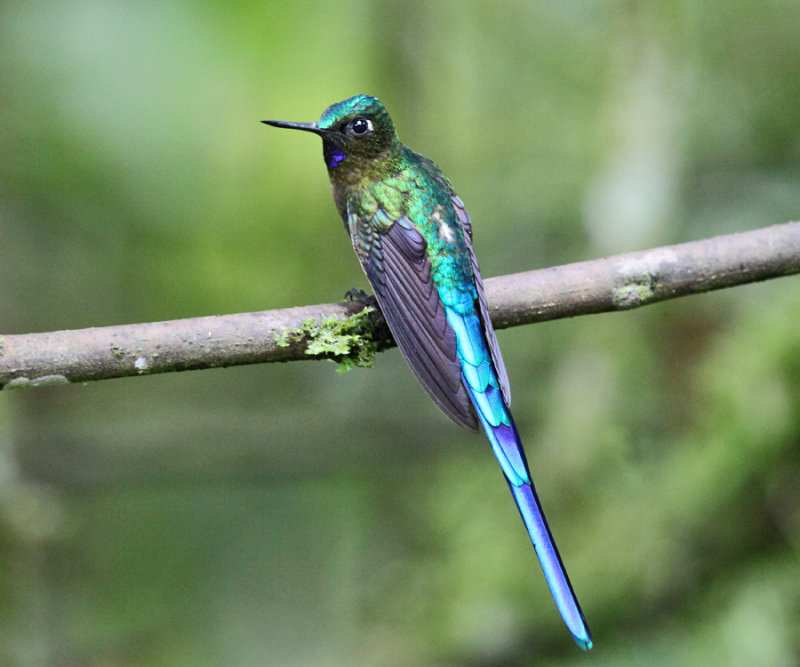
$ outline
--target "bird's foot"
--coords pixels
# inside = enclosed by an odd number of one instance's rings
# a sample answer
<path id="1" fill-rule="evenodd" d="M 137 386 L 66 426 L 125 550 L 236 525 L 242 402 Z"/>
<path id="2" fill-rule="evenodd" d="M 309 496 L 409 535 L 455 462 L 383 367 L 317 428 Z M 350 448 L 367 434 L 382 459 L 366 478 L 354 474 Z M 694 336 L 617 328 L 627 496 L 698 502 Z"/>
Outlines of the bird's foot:
<path id="1" fill-rule="evenodd" d="M 377 300 L 374 295 L 369 295 L 363 290 L 356 288 L 352 288 L 345 293 L 344 298 L 347 301 L 357 302 L 373 308 L 379 310 Z"/>
<path id="2" fill-rule="evenodd" d="M 393 339 L 376 297 L 368 294 L 363 290 L 355 288 L 351 288 L 344 296 L 345 300 L 362 304 L 365 308 L 369 308 L 368 317 L 371 323 L 373 340 L 378 341 L 379 349 L 384 349 L 387 345 L 392 343 Z"/>

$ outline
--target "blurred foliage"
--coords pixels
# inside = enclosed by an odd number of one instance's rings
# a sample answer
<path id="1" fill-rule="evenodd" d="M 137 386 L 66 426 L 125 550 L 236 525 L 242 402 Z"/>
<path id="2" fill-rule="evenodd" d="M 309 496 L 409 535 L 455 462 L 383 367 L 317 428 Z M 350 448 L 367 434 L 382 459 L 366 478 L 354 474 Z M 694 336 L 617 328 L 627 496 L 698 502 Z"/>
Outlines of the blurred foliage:
<path id="1" fill-rule="evenodd" d="M 590 657 L 579 654 L 559 619 L 487 443 L 456 428 L 424 397 L 396 351 L 381 356 L 373 370 L 337 375 L 331 364 L 317 362 L 215 370 L 0 395 L 0 663 L 11 665 L 401 665 L 650 664 L 790 665 L 800 663 L 800 297 L 796 277 L 619 313 L 519 328 L 499 334 L 515 397 L 514 409 L 550 520 L 597 643 Z M 314 2 L 186 3 L 7 0 L 0 7 L 0 332 L 20 333 L 282 307 L 337 300 L 351 287 L 366 287 L 330 198 L 318 139 L 262 127 L 260 118 L 315 119 L 328 104 L 364 91 L 385 101 L 405 142 L 439 162 L 470 209 L 484 275 L 490 276 L 796 220 L 800 206 L 800 6 L 788 0 L 681 2 Z"/>

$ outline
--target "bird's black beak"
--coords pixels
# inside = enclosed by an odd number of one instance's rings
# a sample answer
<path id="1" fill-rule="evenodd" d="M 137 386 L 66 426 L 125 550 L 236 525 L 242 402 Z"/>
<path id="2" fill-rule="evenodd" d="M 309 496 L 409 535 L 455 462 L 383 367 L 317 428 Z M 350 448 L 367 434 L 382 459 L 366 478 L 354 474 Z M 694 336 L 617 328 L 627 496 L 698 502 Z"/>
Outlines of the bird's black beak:
<path id="1" fill-rule="evenodd" d="M 316 122 L 293 122 L 274 120 L 263 120 L 262 122 L 269 125 L 281 128 L 284 128 L 300 130 L 311 132 L 321 136 L 328 132 L 328 129 L 320 128 Z"/>

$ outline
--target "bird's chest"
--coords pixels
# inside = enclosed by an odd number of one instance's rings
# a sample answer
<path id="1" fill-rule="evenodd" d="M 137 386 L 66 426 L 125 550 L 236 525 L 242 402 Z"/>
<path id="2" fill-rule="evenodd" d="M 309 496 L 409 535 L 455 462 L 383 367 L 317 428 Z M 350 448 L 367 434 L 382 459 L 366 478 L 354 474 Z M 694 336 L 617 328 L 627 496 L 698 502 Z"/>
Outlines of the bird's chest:
<path id="1" fill-rule="evenodd" d="M 394 222 L 402 218 L 410 220 L 429 246 L 458 245 L 463 235 L 452 202 L 450 193 L 436 188 L 424 179 L 406 172 L 402 172 L 392 177 L 379 180 L 352 190 L 348 198 L 348 210 L 356 213 L 361 218 L 369 221 L 372 233 L 385 234 Z"/>

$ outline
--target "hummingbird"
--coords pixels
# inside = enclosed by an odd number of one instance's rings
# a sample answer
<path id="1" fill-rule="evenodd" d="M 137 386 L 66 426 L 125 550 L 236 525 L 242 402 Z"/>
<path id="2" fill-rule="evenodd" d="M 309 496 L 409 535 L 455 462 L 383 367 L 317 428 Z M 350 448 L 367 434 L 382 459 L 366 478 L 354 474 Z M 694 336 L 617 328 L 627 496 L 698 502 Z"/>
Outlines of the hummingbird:
<path id="1" fill-rule="evenodd" d="M 327 107 L 318 122 L 261 121 L 271 126 L 306 131 L 320 136 L 335 204 L 394 339 L 425 391 L 450 419 L 471 432 L 484 431 L 499 462 L 541 564 L 544 575 L 559 612 L 578 646 L 586 651 L 592 647 L 592 638 L 544 515 L 511 413 L 508 377 L 491 321 L 472 240 L 472 225 L 464 205 L 437 164 L 401 143 L 389 114 L 376 96 L 358 95 Z"/>

